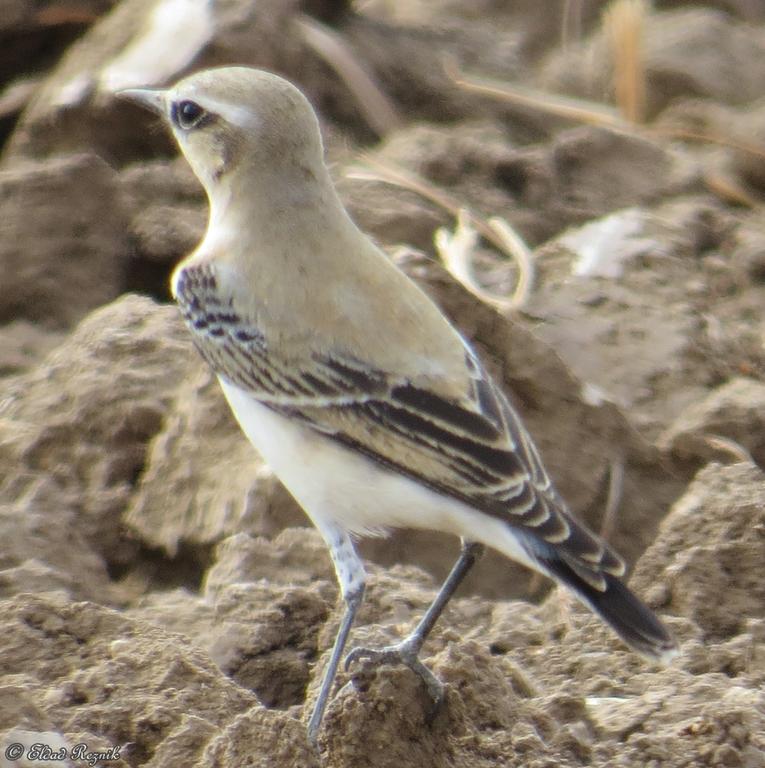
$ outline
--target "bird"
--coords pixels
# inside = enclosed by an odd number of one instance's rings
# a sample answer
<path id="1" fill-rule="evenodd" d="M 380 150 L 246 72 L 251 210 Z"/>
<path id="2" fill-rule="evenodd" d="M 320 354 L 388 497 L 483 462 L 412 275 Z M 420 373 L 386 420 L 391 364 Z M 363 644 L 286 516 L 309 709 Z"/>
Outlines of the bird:
<path id="1" fill-rule="evenodd" d="M 420 677 L 436 707 L 444 698 L 444 686 L 420 658 L 421 647 L 456 589 L 487 546 L 563 585 L 606 622 L 627 645 L 644 656 L 666 664 L 677 652 L 676 642 L 657 616 L 624 584 L 625 563 L 608 544 L 575 519 L 548 475 L 533 441 L 500 385 L 489 374 L 470 343 L 446 318 L 438 306 L 352 221 L 337 193 L 326 164 L 319 121 L 306 96 L 288 80 L 259 68 L 228 66 L 196 71 L 168 88 L 131 88 L 119 94 L 161 115 L 206 192 L 209 205 L 208 229 L 200 243 L 173 271 L 171 289 L 199 353 L 211 367 L 244 434 L 310 518 L 326 542 L 339 583 L 343 614 L 306 730 L 315 745 L 366 584 L 365 567 L 354 546 L 357 538 L 402 528 L 438 530 L 461 538 L 460 556 L 414 631 L 398 643 L 381 649 L 353 648 L 345 657 L 345 667 L 359 661 L 405 664 Z"/>

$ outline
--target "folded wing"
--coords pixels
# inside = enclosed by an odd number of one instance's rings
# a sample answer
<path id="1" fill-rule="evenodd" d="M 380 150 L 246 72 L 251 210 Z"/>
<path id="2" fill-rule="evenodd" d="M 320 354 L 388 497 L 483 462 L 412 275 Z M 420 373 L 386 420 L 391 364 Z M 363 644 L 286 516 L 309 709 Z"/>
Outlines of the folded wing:
<path id="1" fill-rule="evenodd" d="M 606 590 L 606 576 L 624 573 L 623 561 L 600 540 L 572 519 L 545 471 L 533 443 L 512 407 L 484 370 L 471 349 L 465 344 L 465 363 L 470 379 L 470 389 L 457 398 L 444 396 L 426 383 L 401 379 L 353 357 L 336 352 L 297 361 L 285 358 L 278 348 L 272 348 L 252 318 L 241 316 L 231 299 L 221 295 L 212 266 L 188 266 L 182 271 L 176 284 L 177 299 L 200 352 L 215 371 L 275 411 L 295 419 L 390 469 L 413 479 L 439 493 L 506 521 L 516 532 L 545 571 L 551 551 L 564 561 L 571 573 L 597 592 Z"/>

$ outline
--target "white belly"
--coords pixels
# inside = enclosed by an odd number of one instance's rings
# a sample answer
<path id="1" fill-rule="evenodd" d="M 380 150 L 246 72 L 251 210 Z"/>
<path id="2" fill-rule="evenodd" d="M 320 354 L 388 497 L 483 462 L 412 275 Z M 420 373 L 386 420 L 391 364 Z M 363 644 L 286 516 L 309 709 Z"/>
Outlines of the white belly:
<path id="1" fill-rule="evenodd" d="M 354 534 L 379 534 L 390 528 L 400 527 L 436 530 L 461 536 L 468 540 L 481 542 L 530 567 L 536 568 L 509 526 L 500 520 L 480 512 L 462 503 L 436 493 L 406 477 L 390 471 L 307 427 L 282 416 L 259 403 L 239 387 L 219 378 L 224 393 L 241 427 L 251 442 L 288 490 L 320 529 L 323 523 L 333 523 Z"/>

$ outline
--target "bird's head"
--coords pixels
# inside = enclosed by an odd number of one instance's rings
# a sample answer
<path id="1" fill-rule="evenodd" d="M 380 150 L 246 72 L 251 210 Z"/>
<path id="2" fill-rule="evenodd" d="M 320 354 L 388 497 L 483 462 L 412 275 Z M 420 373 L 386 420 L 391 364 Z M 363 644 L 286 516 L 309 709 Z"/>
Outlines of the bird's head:
<path id="1" fill-rule="evenodd" d="M 305 175 L 315 173 L 317 163 L 322 164 L 323 153 L 318 122 L 311 106 L 299 90 L 282 78 L 264 71 L 243 67 L 222 67 L 199 72 L 185 78 L 168 89 L 127 89 L 117 94 L 152 109 L 165 119 L 192 168 L 209 193 L 223 180 L 244 169 L 283 176 L 295 173 Z"/>

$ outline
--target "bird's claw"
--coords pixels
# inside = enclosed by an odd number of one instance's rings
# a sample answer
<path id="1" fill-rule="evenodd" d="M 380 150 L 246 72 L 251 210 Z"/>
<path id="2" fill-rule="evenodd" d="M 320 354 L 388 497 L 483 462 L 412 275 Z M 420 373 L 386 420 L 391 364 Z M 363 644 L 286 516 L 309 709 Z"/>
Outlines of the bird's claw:
<path id="1" fill-rule="evenodd" d="M 421 678 L 427 689 L 433 704 L 433 712 L 437 711 L 444 699 L 444 686 L 428 667 L 424 665 L 418 656 L 419 647 L 405 640 L 399 644 L 377 649 L 358 647 L 353 648 L 346 657 L 344 664 L 346 672 L 353 663 L 366 659 L 372 666 L 379 666 L 385 664 L 401 664 L 406 666 Z"/>
<path id="2" fill-rule="evenodd" d="M 401 652 L 398 646 L 390 646 L 380 649 L 374 649 L 363 647 L 354 647 L 347 655 L 344 663 L 345 671 L 348 671 L 351 665 L 363 660 L 368 660 L 372 666 L 379 666 L 385 664 L 404 664 L 408 666 L 410 660 L 408 656 Z"/>

